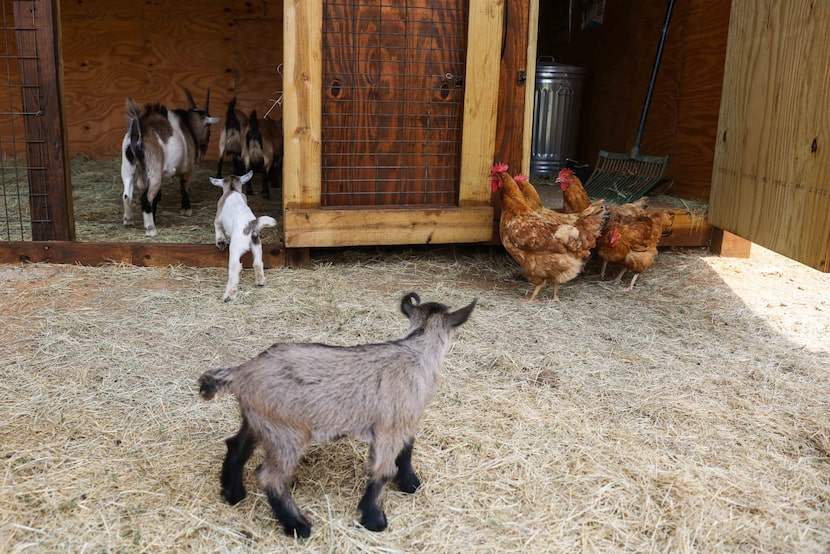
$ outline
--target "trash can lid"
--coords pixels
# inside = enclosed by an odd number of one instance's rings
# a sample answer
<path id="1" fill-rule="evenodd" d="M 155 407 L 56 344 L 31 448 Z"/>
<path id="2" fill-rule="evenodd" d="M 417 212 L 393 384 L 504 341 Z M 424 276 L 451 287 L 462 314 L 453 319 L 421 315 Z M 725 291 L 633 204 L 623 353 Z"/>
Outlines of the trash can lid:
<path id="1" fill-rule="evenodd" d="M 537 60 L 537 71 L 547 71 L 555 73 L 561 72 L 574 73 L 585 73 L 587 72 L 586 68 L 555 62 L 552 56 L 540 56 Z"/>

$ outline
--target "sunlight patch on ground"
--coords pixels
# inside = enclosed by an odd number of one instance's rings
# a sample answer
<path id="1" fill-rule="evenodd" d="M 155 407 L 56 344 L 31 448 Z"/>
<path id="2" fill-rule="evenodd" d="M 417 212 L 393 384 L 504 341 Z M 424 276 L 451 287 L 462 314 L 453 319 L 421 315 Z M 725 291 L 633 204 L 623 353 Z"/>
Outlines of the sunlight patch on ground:
<path id="1" fill-rule="evenodd" d="M 752 244 L 750 259 L 711 257 L 703 259 L 745 303 L 749 308 L 762 317 L 774 328 L 796 343 L 815 351 L 830 352 L 830 274 L 826 274 L 757 245 Z"/>

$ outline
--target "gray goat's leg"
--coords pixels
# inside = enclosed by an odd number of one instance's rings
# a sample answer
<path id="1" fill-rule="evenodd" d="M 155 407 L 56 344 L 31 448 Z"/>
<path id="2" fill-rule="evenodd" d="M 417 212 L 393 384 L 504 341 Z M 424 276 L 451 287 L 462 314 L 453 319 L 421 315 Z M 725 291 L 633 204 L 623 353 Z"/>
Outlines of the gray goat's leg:
<path id="1" fill-rule="evenodd" d="M 257 471 L 260 484 L 265 491 L 270 505 L 276 517 L 283 526 L 284 531 L 289 537 L 295 534 L 301 538 L 309 537 L 311 529 L 311 523 L 300 511 L 295 502 L 291 493 L 291 480 L 294 469 L 302 456 L 304 448 L 304 442 L 296 437 L 289 436 L 284 430 L 280 435 L 280 448 L 278 452 L 269 442 L 264 442 L 265 450 L 264 461 Z M 276 436 L 269 433 L 270 438 Z"/>
<path id="2" fill-rule="evenodd" d="M 222 468 L 221 481 L 223 497 L 233 506 L 245 498 L 246 494 L 242 477 L 244 465 L 252 454 L 256 445 L 256 439 L 249 426 L 247 419 L 243 416 L 241 428 L 235 436 L 226 440 L 227 452 Z"/>
<path id="3" fill-rule="evenodd" d="M 401 445 L 402 441 L 397 440 L 394 435 L 376 432 L 375 439 L 370 449 L 368 464 L 368 474 L 369 478 L 365 492 L 358 505 L 362 515 L 361 524 L 366 528 L 372 531 L 383 531 L 387 526 L 387 519 L 383 510 L 383 496 L 388 482 L 398 474 L 397 458 L 403 454 L 402 462 L 405 467 L 407 454 L 403 453 L 408 442 Z"/>
<path id="4" fill-rule="evenodd" d="M 397 473 L 395 479 L 399 489 L 403 492 L 410 493 L 414 493 L 421 484 L 420 480 L 415 473 L 411 463 L 411 459 L 414 442 L 412 437 L 398 455 L 395 461 L 397 468 Z"/>

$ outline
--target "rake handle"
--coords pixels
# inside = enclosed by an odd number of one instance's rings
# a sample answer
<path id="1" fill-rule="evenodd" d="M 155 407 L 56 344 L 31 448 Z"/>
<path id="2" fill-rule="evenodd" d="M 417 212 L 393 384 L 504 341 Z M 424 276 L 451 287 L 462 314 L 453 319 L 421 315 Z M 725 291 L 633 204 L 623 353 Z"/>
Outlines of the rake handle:
<path id="1" fill-rule="evenodd" d="M 674 4 L 674 0 L 669 0 L 664 23 L 654 62 L 648 87 L 642 110 L 637 132 L 632 150 L 632 157 L 639 157 L 639 148 L 643 133 L 647 116 L 653 93 L 665 43 Z"/>

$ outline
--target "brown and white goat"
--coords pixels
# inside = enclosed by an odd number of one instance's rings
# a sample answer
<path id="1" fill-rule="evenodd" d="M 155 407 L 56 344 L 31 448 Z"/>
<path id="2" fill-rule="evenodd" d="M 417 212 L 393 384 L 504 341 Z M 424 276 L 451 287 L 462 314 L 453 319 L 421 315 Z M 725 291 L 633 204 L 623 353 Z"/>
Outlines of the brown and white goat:
<path id="1" fill-rule="evenodd" d="M 240 110 L 236 109 L 237 98 L 234 96 L 229 103 L 226 113 L 225 121 L 219 136 L 219 157 L 216 177 L 221 178 L 224 160 L 226 156 L 231 156 L 233 167 L 233 174 L 238 175 L 244 174 L 247 170 L 242 163 L 243 151 L 247 134 L 248 122 L 247 116 Z"/>
<path id="2" fill-rule="evenodd" d="M 181 211 L 183 215 L 192 215 L 189 193 L 190 187 L 189 182 L 196 162 L 205 154 L 209 141 L 211 125 L 219 122 L 221 118 L 210 116 L 208 111 L 210 90 L 208 89 L 204 109 L 198 109 L 189 91 L 183 87 L 189 103 L 189 109 L 170 109 L 160 104 L 146 104 L 141 110 L 131 97 L 127 99 L 128 128 L 122 143 L 122 155 L 121 174 L 124 187 L 124 225 L 132 225 L 132 202 L 134 189 L 139 191 L 146 237 L 157 236 L 155 221 L 157 206 L 161 196 L 161 184 L 164 177 L 179 176 L 181 190 Z"/>
<path id="3" fill-rule="evenodd" d="M 325 442 L 347 436 L 370 442 L 371 446 L 367 463 L 368 483 L 359 505 L 362 525 L 373 532 L 386 529 L 387 520 L 382 507 L 386 485 L 393 477 L 401 491 L 413 493 L 420 484 L 411 462 L 415 434 L 424 411 L 436 391 L 443 363 L 455 330 L 470 317 L 477 300 L 453 312 L 448 306 L 435 302 L 421 303 L 417 294 L 409 293 L 402 298 L 401 309 L 410 321 L 408 333 L 402 338 L 381 343 L 345 347 L 311 343 L 277 343 L 251 360 L 238 366 L 207 371 L 199 377 L 200 393 L 206 400 L 227 389 L 236 395 L 241 408 L 242 422 L 239 432 L 227 441 L 227 453 L 221 472 L 222 494 L 229 503 L 236 504 L 247 495 L 242 480 L 243 467 L 258 443 L 264 448 L 264 461 L 256 472 L 275 515 L 288 535 L 309 536 L 312 524 L 296 505 L 291 494 L 291 475 L 310 441 Z"/>
<path id="4" fill-rule="evenodd" d="M 217 203 L 217 211 L 214 223 L 215 227 L 216 245 L 222 251 L 229 245 L 228 282 L 222 299 L 227 302 L 235 297 L 242 268 L 241 258 L 248 250 L 252 252 L 254 273 L 256 286 L 264 286 L 266 281 L 262 256 L 262 244 L 259 236 L 263 228 L 276 226 L 276 220 L 269 216 L 255 217 L 247 203 L 247 199 L 241 187 L 252 178 L 254 172 L 250 171 L 242 176 L 233 176 L 222 179 L 210 177 L 211 184 L 223 188 L 223 193 Z"/>
<path id="5" fill-rule="evenodd" d="M 258 118 L 256 110 L 252 110 L 248 118 L 246 139 L 243 151 L 243 161 L 245 168 L 262 174 L 262 186 L 261 193 L 263 198 L 270 198 L 270 188 L 280 186 L 282 178 L 283 146 L 283 135 L 282 120 L 274 120 L 266 118 Z M 247 189 L 248 194 L 253 194 L 253 188 L 249 183 Z"/>

